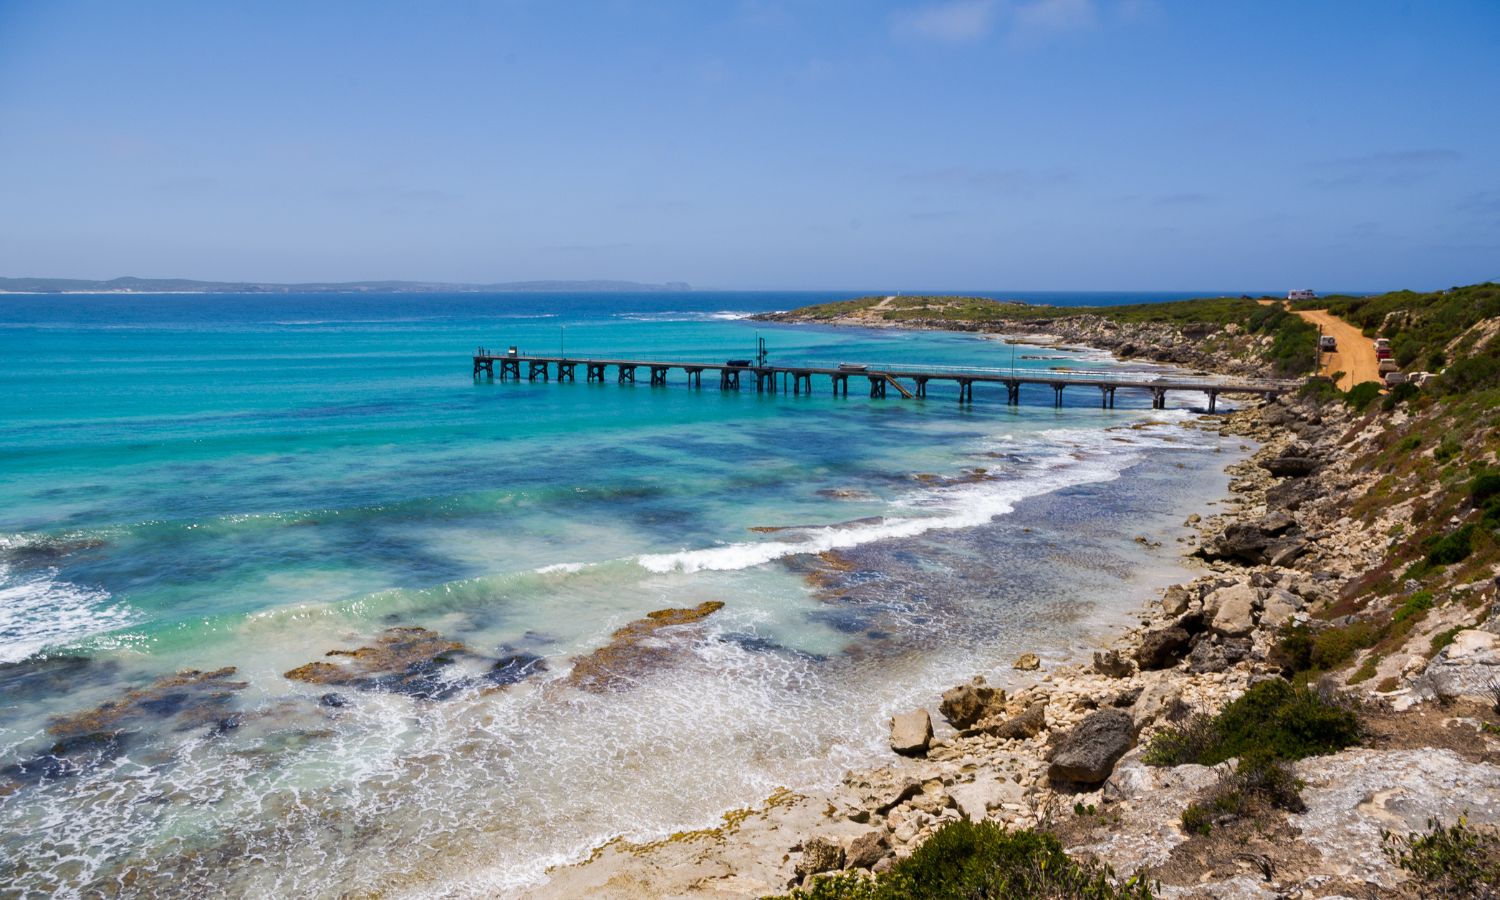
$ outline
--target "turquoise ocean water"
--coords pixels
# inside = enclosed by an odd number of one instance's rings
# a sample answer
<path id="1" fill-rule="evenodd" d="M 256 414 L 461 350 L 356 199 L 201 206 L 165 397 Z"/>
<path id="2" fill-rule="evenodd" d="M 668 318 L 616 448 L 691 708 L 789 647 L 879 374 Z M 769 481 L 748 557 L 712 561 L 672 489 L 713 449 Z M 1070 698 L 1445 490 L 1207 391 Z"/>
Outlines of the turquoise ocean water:
<path id="1" fill-rule="evenodd" d="M 937 386 L 926 401 L 833 397 L 821 378 L 810 397 L 645 384 L 473 381 L 472 348 L 720 360 L 751 355 L 763 336 L 775 361 L 1110 367 L 1098 354 L 1037 349 L 972 335 L 772 326 L 744 320 L 743 314 L 839 297 L 831 295 L 694 293 L 638 295 L 0 297 L 0 893 L 28 896 L 491 894 L 517 890 L 617 834 L 640 840 L 707 824 L 782 787 L 811 788 L 883 757 L 883 719 L 978 671 L 1004 679 L 1017 652 L 1065 653 L 1175 576 L 1181 515 L 1222 492 L 1226 443 L 1181 425 L 1193 411 L 1151 412 L 1137 396 L 1104 413 L 1093 390 L 1073 390 L 1059 411 L 1044 388 L 1014 410 L 981 388 L 971 408 Z M 423 627 L 463 647 L 418 673 L 333 687 L 288 679 L 284 673 L 404 627 Z M 608 691 L 581 690 L 567 679 L 572 662 L 648 611 L 723 601 L 702 624 L 662 633 L 646 663 Z M 1146 298 L 1049 297 L 1066 303 Z M 177 672 L 235 670 L 162 682 Z"/>

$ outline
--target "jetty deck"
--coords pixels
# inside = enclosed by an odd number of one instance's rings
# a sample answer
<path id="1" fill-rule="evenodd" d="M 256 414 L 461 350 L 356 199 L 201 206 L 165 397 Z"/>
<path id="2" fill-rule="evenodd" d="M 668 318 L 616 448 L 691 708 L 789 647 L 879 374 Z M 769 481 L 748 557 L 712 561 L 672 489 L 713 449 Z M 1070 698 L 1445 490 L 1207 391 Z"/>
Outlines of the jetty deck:
<path id="1" fill-rule="evenodd" d="M 1296 387 L 1295 382 L 1209 377 L 1164 375 L 1136 372 L 1096 372 L 1072 369 L 997 369 L 932 365 L 767 364 L 738 360 L 719 363 L 675 360 L 496 354 L 481 348 L 473 355 L 474 378 L 574 381 L 581 367 L 588 382 L 607 382 L 611 369 L 618 384 L 637 383 L 637 372 L 644 372 L 650 386 L 666 386 L 670 372 L 680 372 L 688 387 L 702 388 L 703 372 L 716 373 L 720 390 L 739 390 L 752 379 L 758 392 L 813 393 L 813 378 L 827 378 L 833 396 L 848 396 L 850 379 L 868 381 L 870 398 L 885 398 L 891 388 L 907 399 L 925 399 L 930 382 L 955 384 L 959 403 L 973 403 L 975 385 L 1003 387 L 1008 405 L 1019 405 L 1021 388 L 1027 385 L 1051 387 L 1055 406 L 1062 407 L 1064 390 L 1070 387 L 1093 387 L 1099 390 L 1101 408 L 1114 409 L 1116 391 L 1122 389 L 1148 393 L 1154 409 L 1165 408 L 1168 392 L 1199 392 L 1206 395 L 1208 411 L 1214 411 L 1219 395 L 1253 396 L 1271 399 Z"/>

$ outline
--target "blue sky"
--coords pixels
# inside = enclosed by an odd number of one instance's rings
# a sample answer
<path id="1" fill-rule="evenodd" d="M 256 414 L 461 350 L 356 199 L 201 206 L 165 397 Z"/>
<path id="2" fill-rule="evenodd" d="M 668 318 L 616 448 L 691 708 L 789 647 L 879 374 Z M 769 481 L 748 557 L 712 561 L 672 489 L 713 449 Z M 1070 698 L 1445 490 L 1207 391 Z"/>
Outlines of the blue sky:
<path id="1" fill-rule="evenodd" d="M 960 0 L 934 3 L 825 0 L 696 0 L 692 2 L 96 2 L 0 0 L 0 274 L 89 277 L 134 275 L 281 280 L 396 278 L 475 281 L 604 277 L 734 288 L 1167 290 L 1438 287 L 1500 277 L 1500 3 L 1495 0 L 1284 2 L 1277 0 Z"/>

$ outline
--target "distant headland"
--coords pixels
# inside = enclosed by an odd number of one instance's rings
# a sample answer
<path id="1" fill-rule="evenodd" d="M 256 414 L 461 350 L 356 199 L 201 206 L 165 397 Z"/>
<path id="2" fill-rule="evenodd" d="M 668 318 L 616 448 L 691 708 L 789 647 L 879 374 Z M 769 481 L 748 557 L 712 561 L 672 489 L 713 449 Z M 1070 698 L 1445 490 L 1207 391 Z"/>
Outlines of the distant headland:
<path id="1" fill-rule="evenodd" d="M 236 282 L 203 281 L 187 279 L 122 277 L 108 280 L 49 278 L 0 278 L 0 293 L 255 293 L 278 294 L 305 293 L 447 293 L 462 292 L 481 293 L 504 292 L 674 292 L 692 290 L 691 286 L 683 282 L 652 284 L 613 280 L 542 280 L 483 284 L 401 281 L 314 282 L 310 283 Z"/>

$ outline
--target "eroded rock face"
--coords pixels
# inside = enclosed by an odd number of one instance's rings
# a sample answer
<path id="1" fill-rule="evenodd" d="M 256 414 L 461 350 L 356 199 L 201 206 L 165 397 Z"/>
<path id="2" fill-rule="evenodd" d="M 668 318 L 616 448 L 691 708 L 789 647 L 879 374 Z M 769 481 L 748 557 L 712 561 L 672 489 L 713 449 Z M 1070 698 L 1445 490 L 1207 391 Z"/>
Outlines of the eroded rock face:
<path id="1" fill-rule="evenodd" d="M 1047 774 L 1052 781 L 1097 784 L 1109 777 L 1116 762 L 1132 747 L 1134 740 L 1134 723 L 1130 714 L 1116 709 L 1107 709 L 1091 713 L 1062 739 L 1054 750 Z"/>
<path id="2" fill-rule="evenodd" d="M 799 876 L 804 876 L 837 870 L 843 867 L 845 858 L 844 849 L 836 842 L 820 836 L 808 839 L 804 844 L 802 856 L 796 867 L 796 871 Z"/>
<path id="3" fill-rule="evenodd" d="M 1249 637 L 1214 639 L 1200 638 L 1197 642 L 1188 658 L 1188 670 L 1194 674 L 1203 674 L 1223 672 L 1250 655 L 1252 648 L 1252 643 Z"/>
<path id="4" fill-rule="evenodd" d="M 925 708 L 895 715 L 891 723 L 890 743 L 892 750 L 899 754 L 913 756 L 925 754 L 931 742 L 933 734 L 930 716 Z"/>
<path id="5" fill-rule="evenodd" d="M 1205 607 L 1215 609 L 1210 626 L 1215 633 L 1227 636 L 1241 636 L 1249 634 L 1254 628 L 1257 599 L 1256 591 L 1250 584 L 1237 584 L 1216 591 L 1205 600 Z"/>
<path id="6" fill-rule="evenodd" d="M 1046 728 L 1045 710 L 1047 705 L 1045 699 L 1031 703 L 1022 713 L 1007 718 L 1000 716 L 985 720 L 968 730 L 964 734 L 984 734 L 1007 740 L 1022 740 L 1035 736 Z"/>
<path id="7" fill-rule="evenodd" d="M 1006 803 L 1019 804 L 1025 799 L 1025 790 L 1019 783 L 998 778 L 990 774 L 982 773 L 972 782 L 955 785 L 948 790 L 954 806 L 962 816 L 976 823 L 987 818 L 989 811 L 1000 807 Z"/>
<path id="8" fill-rule="evenodd" d="M 568 682 L 582 689 L 597 692 L 625 690 L 632 686 L 641 678 L 672 663 L 684 649 L 663 631 L 697 623 L 725 606 L 721 601 L 708 601 L 691 608 L 673 608 L 650 612 L 645 618 L 634 621 L 613 633 L 610 643 L 588 655 L 574 660 L 573 668 L 567 678 Z"/>
<path id="9" fill-rule="evenodd" d="M 1425 695 L 1442 699 L 1452 699 L 1465 696 L 1492 700 L 1489 692 L 1492 684 L 1500 684 L 1500 635 L 1486 630 L 1472 629 L 1458 633 L 1450 644 L 1433 657 L 1416 681 L 1419 692 Z"/>
<path id="10" fill-rule="evenodd" d="M 1295 771 L 1307 784 L 1302 794 L 1308 811 L 1289 820 L 1302 831 L 1302 838 L 1323 854 L 1323 872 L 1392 886 L 1402 878 L 1381 851 L 1381 829 L 1402 833 L 1428 830 L 1428 819 L 1436 818 L 1449 826 L 1464 814 L 1472 824 L 1500 825 L 1500 766 L 1467 761 L 1452 751 L 1426 748 L 1415 750 L 1350 750 L 1324 757 L 1311 757 L 1296 764 Z"/>
<path id="11" fill-rule="evenodd" d="M 1032 671 L 1040 668 L 1041 662 L 1036 653 L 1028 652 L 1019 656 L 1013 664 L 1014 669 L 1024 671 Z"/>
<path id="12" fill-rule="evenodd" d="M 858 868 L 868 869 L 873 867 L 890 852 L 890 844 L 883 829 L 869 831 L 857 836 L 851 840 L 845 854 L 845 868 Z"/>
<path id="13" fill-rule="evenodd" d="M 1117 650 L 1112 649 L 1104 651 L 1096 651 L 1093 655 L 1093 664 L 1095 671 L 1110 677 L 1119 678 L 1129 677 L 1134 672 L 1134 668 L 1129 659 L 1125 657 Z"/>
<path id="14" fill-rule="evenodd" d="M 1136 653 L 1136 661 L 1142 670 L 1153 670 L 1167 668 L 1176 664 L 1189 650 L 1191 635 L 1183 627 L 1174 625 L 1170 627 L 1146 632 Z"/>
<path id="15" fill-rule="evenodd" d="M 969 683 L 952 688 L 943 693 L 939 711 L 955 728 L 964 729 L 1002 708 L 1006 698 L 1005 692 L 988 685 L 982 676 L 977 676 Z"/>

